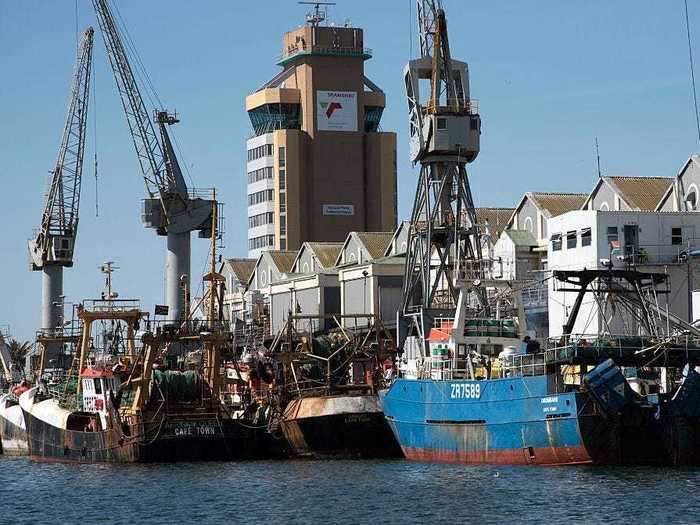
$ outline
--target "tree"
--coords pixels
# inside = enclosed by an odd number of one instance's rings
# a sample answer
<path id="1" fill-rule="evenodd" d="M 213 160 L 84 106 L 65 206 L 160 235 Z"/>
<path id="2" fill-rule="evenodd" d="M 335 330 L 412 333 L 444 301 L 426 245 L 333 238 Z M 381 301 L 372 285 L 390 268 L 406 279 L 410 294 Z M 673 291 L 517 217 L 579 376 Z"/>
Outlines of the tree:
<path id="1" fill-rule="evenodd" d="M 18 370 L 24 370 L 25 366 L 25 360 L 28 353 L 32 348 L 33 344 L 27 341 L 22 342 L 12 339 L 9 343 L 9 349 L 11 357 L 12 362 Z"/>

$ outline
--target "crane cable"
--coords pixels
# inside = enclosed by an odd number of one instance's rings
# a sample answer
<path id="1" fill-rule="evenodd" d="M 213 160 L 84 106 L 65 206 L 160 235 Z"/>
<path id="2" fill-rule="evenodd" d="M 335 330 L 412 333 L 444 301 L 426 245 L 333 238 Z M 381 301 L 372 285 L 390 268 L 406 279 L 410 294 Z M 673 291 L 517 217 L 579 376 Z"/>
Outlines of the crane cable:
<path id="1" fill-rule="evenodd" d="M 96 85 L 96 80 L 94 72 L 92 78 L 92 100 L 93 130 L 94 168 L 95 190 L 95 216 L 99 218 L 99 204 L 98 181 L 98 144 L 97 121 Z"/>
<path id="2" fill-rule="evenodd" d="M 684 0 L 686 29 L 687 35 L 689 59 L 694 104 L 696 125 L 699 143 L 700 141 L 700 117 L 698 113 L 698 107 L 694 69 L 694 65 L 689 24 L 688 5 L 687 0 Z"/>
<path id="3" fill-rule="evenodd" d="M 112 5 L 117 15 L 119 28 L 122 34 L 124 43 L 136 66 L 136 74 L 141 78 L 141 84 L 146 86 L 146 94 L 152 107 L 162 109 L 166 109 L 160 98 L 139 54 L 136 46 L 128 30 L 128 28 L 115 2 Z"/>

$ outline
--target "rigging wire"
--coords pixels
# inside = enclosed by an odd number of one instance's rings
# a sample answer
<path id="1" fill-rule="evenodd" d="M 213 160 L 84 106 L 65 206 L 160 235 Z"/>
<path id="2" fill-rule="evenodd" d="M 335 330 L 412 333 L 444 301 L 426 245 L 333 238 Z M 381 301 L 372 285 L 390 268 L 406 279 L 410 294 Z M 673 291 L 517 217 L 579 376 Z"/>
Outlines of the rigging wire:
<path id="1" fill-rule="evenodd" d="M 93 134 L 93 142 L 94 164 L 95 195 L 95 216 L 99 218 L 99 204 L 98 181 L 98 145 L 97 122 L 97 112 L 96 89 L 96 76 L 93 70 L 92 79 L 92 98 Z"/>
<path id="2" fill-rule="evenodd" d="M 694 69 L 694 65 L 689 24 L 688 5 L 687 0 L 684 0 L 685 12 L 685 17 L 687 37 L 690 69 L 695 113 L 696 126 L 699 144 L 700 142 L 700 117 L 698 111 L 698 105 Z"/>
<path id="3" fill-rule="evenodd" d="M 177 137 L 173 131 L 171 130 L 170 134 L 172 137 L 181 162 L 185 167 L 185 171 L 189 180 L 190 184 L 190 188 L 194 189 L 195 185 L 190 172 L 188 164 L 183 153 Z"/>
<path id="4" fill-rule="evenodd" d="M 119 28 L 122 34 L 124 43 L 136 66 L 135 70 L 141 81 L 141 85 L 146 85 L 146 95 L 153 108 L 157 108 L 164 109 L 165 107 L 161 100 L 135 45 L 133 39 L 130 34 L 127 26 L 115 2 L 112 4 L 118 17 Z"/>
<path id="5" fill-rule="evenodd" d="M 409 11 L 409 62 L 413 57 L 413 4 L 413 0 L 408 0 L 409 6 L 408 13 Z"/>
<path id="6" fill-rule="evenodd" d="M 75 28 L 76 50 L 76 54 L 78 57 L 79 53 L 79 33 L 78 12 L 78 0 L 75 0 L 74 4 L 75 22 Z"/>

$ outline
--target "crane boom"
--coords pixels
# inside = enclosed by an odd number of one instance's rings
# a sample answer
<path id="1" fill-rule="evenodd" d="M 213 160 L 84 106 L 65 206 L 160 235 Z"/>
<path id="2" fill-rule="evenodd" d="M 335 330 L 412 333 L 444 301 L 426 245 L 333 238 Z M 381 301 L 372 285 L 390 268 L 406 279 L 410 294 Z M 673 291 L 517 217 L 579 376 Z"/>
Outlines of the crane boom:
<path id="1" fill-rule="evenodd" d="M 417 0 L 417 10 L 416 10 L 419 32 L 419 40 L 421 57 L 431 57 L 433 54 L 433 35 L 436 31 L 436 27 L 437 11 L 443 9 L 439 0 Z"/>
<path id="2" fill-rule="evenodd" d="M 167 236 L 166 269 L 166 296 L 170 320 L 178 322 L 183 319 L 186 298 L 189 294 L 191 231 L 199 231 L 200 237 L 210 237 L 213 199 L 209 197 L 194 196 L 194 191 L 190 192 L 185 182 L 167 130 L 169 126 L 178 122 L 177 117 L 160 108 L 155 110 L 154 118 L 160 133 L 159 137 L 147 111 L 118 28 L 107 0 L 92 0 L 106 47 L 145 183 L 148 196 L 143 202 L 142 221 L 147 228 L 154 229 L 158 235 Z"/>
<path id="3" fill-rule="evenodd" d="M 71 84 L 67 114 L 56 164 L 50 174 L 40 228 L 28 243 L 32 271 L 42 271 L 42 306 L 41 329 L 44 334 L 51 335 L 61 330 L 64 306 L 63 287 L 63 268 L 72 266 L 78 227 L 81 180 L 86 136 L 90 83 L 92 68 L 93 28 L 89 27 L 85 31 L 78 49 L 77 59 Z M 50 361 L 61 355 L 61 345 L 51 342 L 45 349 L 45 354 Z"/>
<path id="4" fill-rule="evenodd" d="M 78 52 L 78 56 L 72 81 L 68 109 L 57 161 L 49 177 L 48 188 L 40 227 L 35 237 L 29 242 L 29 246 L 33 270 L 40 270 L 47 264 L 57 264 L 63 266 L 72 266 L 74 245 L 77 233 L 82 172 L 89 98 L 89 89 L 92 66 L 93 30 L 90 26 L 84 33 Z"/>
<path id="5" fill-rule="evenodd" d="M 111 10 L 106 0 L 93 0 L 93 4 L 108 53 L 109 60 L 113 71 L 119 94 L 125 113 L 145 183 L 146 190 L 150 198 L 160 195 L 161 199 L 167 200 L 167 195 L 175 193 L 184 200 L 187 198 L 187 186 L 181 174 L 174 170 L 168 169 L 168 159 L 159 140 L 142 97 Z"/>

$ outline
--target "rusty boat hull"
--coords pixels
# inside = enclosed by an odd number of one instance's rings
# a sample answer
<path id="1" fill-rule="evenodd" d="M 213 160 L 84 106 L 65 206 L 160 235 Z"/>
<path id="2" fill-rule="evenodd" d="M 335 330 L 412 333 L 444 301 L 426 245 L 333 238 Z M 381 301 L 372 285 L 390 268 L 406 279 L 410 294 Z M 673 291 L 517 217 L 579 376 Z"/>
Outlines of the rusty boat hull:
<path id="1" fill-rule="evenodd" d="M 285 409 L 280 425 L 291 455 L 298 457 L 327 458 L 380 458 L 401 457 L 401 450 L 384 418 L 376 395 L 336 395 L 326 396 L 300 397 L 292 400 Z"/>
<path id="2" fill-rule="evenodd" d="M 31 458 L 38 461 L 76 462 L 81 463 L 141 463 L 164 462 L 214 461 L 258 458 L 264 456 L 266 442 L 261 438 L 262 430 L 250 427 L 235 420 L 222 418 L 217 413 L 183 413 L 145 414 L 143 418 L 128 419 L 114 428 L 92 431 L 79 429 L 82 425 L 86 425 L 95 414 L 72 412 L 65 418 L 66 411 L 62 412 L 55 410 L 55 406 L 36 406 L 27 399 L 20 398 L 27 431 L 28 453 Z M 115 413 L 112 421 L 119 420 Z"/>
<path id="3" fill-rule="evenodd" d="M 587 393 L 573 392 L 548 393 L 546 376 L 535 376 L 476 381 L 465 380 L 443 381 L 397 379 L 383 396 L 383 406 L 386 417 L 406 457 L 418 461 L 467 464 L 552 465 L 592 464 L 615 465 L 659 465 L 667 462 L 660 440 L 655 435 L 654 407 L 630 407 L 614 415 L 604 414 L 598 401 Z"/>

